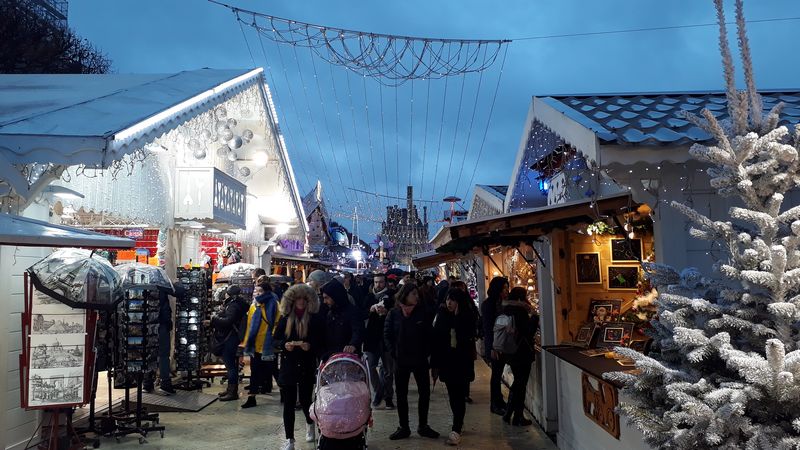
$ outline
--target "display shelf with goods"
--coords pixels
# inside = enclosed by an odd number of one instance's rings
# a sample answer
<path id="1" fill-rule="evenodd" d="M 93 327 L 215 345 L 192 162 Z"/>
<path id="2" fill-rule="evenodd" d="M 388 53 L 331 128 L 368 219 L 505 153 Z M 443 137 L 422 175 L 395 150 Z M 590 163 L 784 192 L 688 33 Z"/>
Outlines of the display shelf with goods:
<path id="1" fill-rule="evenodd" d="M 203 268 L 177 268 L 178 278 L 183 288 L 183 294 L 177 297 L 176 301 L 175 328 L 175 357 L 176 367 L 179 372 L 185 373 L 184 379 L 174 385 L 175 387 L 188 390 L 201 389 L 204 383 L 197 379 L 201 366 L 201 361 L 207 349 L 208 338 L 202 322 L 206 314 L 208 291 L 207 287 L 208 277 L 207 270 Z"/>
<path id="2" fill-rule="evenodd" d="M 117 328 L 118 356 L 116 372 L 124 380 L 125 390 L 123 409 L 113 415 L 116 423 L 113 434 L 117 439 L 132 434 L 138 434 L 142 440 L 151 432 L 160 432 L 162 437 L 165 427 L 159 424 L 159 415 L 147 412 L 144 408 L 142 398 L 144 377 L 148 374 L 157 371 L 158 365 L 159 300 L 160 296 L 159 287 L 152 285 L 127 285 L 125 289 L 125 297 L 117 311 Z M 131 382 L 135 388 L 135 400 L 131 400 Z"/>

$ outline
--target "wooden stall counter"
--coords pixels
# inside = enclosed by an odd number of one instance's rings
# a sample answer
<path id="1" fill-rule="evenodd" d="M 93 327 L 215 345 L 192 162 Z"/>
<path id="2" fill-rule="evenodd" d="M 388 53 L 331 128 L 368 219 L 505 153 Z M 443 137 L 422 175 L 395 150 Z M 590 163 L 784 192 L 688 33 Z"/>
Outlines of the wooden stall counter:
<path id="1" fill-rule="evenodd" d="M 641 450 L 650 448 L 643 440 L 641 432 L 635 428 L 627 425 L 625 417 L 620 417 L 616 410 L 620 402 L 619 386 L 603 379 L 603 374 L 615 371 L 632 370 L 618 364 L 616 360 L 598 356 L 592 357 L 582 354 L 583 349 L 567 346 L 550 346 L 543 349 L 557 357 L 558 419 L 558 445 L 560 449 L 573 450 L 593 450 L 622 449 Z"/>

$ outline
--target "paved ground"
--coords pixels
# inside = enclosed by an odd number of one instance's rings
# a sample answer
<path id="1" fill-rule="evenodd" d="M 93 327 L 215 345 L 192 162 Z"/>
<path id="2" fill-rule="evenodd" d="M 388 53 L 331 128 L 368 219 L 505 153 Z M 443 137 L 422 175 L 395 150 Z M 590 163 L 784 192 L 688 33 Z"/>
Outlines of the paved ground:
<path id="1" fill-rule="evenodd" d="M 279 399 L 277 393 L 272 396 L 258 396 L 259 407 L 243 410 L 238 407 L 241 402 L 214 402 L 199 413 L 161 413 L 161 424 L 166 425 L 166 433 L 163 439 L 156 435 L 150 437 L 147 444 L 140 446 L 135 437 L 124 438 L 119 444 L 112 439 L 103 439 L 102 448 L 113 449 L 235 449 L 239 450 L 254 449 L 279 450 L 284 440 Z M 488 402 L 488 370 L 485 365 L 476 363 L 477 378 L 472 386 L 472 396 L 476 403 L 468 406 L 461 449 L 525 450 L 549 450 L 557 448 L 535 424 L 526 428 L 513 427 L 505 424 L 500 417 L 489 413 Z M 430 416 L 431 426 L 443 435 L 439 440 L 426 439 L 415 435 L 408 439 L 399 441 L 390 441 L 387 436 L 397 428 L 397 411 L 374 411 L 374 425 L 369 434 L 369 448 L 376 450 L 403 449 L 412 450 L 445 449 L 450 448 L 443 443 L 450 428 L 450 413 L 444 386 L 437 385 L 433 393 Z M 416 395 L 412 382 L 410 397 L 412 430 L 416 428 L 414 412 Z M 302 442 L 306 431 L 300 429 L 302 413 L 297 411 L 298 429 L 295 434 Z M 306 450 L 314 448 L 312 443 L 298 442 L 296 448 Z M 221 389 L 218 384 L 205 392 L 216 393 Z"/>

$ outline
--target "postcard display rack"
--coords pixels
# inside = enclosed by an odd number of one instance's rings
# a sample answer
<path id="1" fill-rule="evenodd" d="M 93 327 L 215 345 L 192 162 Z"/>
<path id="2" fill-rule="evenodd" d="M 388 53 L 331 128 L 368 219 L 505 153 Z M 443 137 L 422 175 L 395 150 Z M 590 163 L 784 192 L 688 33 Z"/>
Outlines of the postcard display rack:
<path id="1" fill-rule="evenodd" d="M 187 269 L 180 266 L 177 270 L 178 279 L 185 289 L 184 295 L 177 298 L 176 307 L 175 350 L 176 365 L 178 372 L 186 372 L 186 377 L 180 382 L 174 387 L 185 390 L 196 390 L 211 384 L 198 379 L 203 349 L 207 348 L 207 337 L 204 333 L 202 322 L 206 312 L 208 302 L 207 297 L 207 272 L 202 268 L 195 268 Z"/>
<path id="2" fill-rule="evenodd" d="M 132 285 L 125 288 L 125 298 L 118 313 L 118 323 L 119 355 L 117 372 L 123 375 L 125 380 L 134 379 L 136 387 L 136 400 L 135 409 L 131 410 L 130 387 L 126 382 L 124 403 L 125 409 L 122 413 L 114 416 L 117 422 L 114 436 L 118 439 L 122 436 L 133 434 L 140 434 L 140 443 L 144 442 L 148 432 L 158 431 L 163 439 L 164 426 L 159 426 L 159 414 L 147 413 L 142 404 L 143 379 L 146 373 L 157 370 L 158 360 L 158 334 L 159 292 L 155 285 Z"/>
<path id="3" fill-rule="evenodd" d="M 20 371 L 20 392 L 21 408 L 28 410 L 44 410 L 51 413 L 49 426 L 43 427 L 43 444 L 50 448 L 57 448 L 61 440 L 60 433 L 61 426 L 65 427 L 71 448 L 82 447 L 81 440 L 72 425 L 72 408 L 90 403 L 93 391 L 95 353 L 94 347 L 97 312 L 80 309 L 74 309 L 35 289 L 26 272 L 24 273 L 24 290 L 25 306 L 21 319 L 23 342 L 22 351 L 19 357 Z M 59 424 L 61 414 L 66 417 L 65 423 Z"/>

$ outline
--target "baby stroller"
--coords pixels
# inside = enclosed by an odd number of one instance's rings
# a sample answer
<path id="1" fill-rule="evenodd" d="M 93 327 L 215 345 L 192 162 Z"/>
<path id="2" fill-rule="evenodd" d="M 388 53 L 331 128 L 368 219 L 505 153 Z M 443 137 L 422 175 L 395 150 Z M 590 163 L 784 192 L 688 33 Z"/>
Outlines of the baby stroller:
<path id="1" fill-rule="evenodd" d="M 355 355 L 346 353 L 339 353 L 332 356 L 320 365 L 317 376 L 315 398 L 310 413 L 319 430 L 317 448 L 321 450 L 346 449 L 367 449 L 366 435 L 368 426 L 372 426 L 370 378 L 366 363 Z"/>

